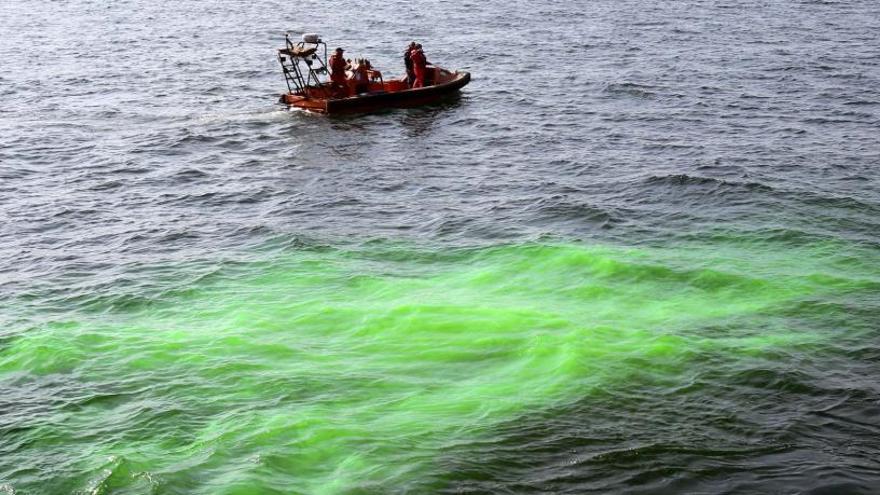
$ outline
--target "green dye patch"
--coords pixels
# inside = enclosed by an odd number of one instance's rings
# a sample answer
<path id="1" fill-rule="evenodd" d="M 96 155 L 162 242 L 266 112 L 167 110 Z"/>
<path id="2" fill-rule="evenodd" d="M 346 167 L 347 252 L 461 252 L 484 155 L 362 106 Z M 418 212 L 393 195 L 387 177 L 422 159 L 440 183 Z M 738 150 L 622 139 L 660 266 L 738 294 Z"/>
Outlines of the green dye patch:
<path id="1" fill-rule="evenodd" d="M 441 253 L 398 247 L 288 252 L 263 261 L 229 266 L 182 289 L 140 299 L 96 298 L 67 320 L 27 330 L 0 350 L 0 384 L 30 396 L 32 409 L 0 464 L 1 472 L 16 486 L 50 492 L 133 493 L 346 493 L 420 491 L 443 478 L 436 461 L 448 446 L 490 435 L 493 427 L 531 413 L 582 400 L 594 392 L 623 382 L 677 380 L 697 356 L 709 353 L 742 360 L 786 346 L 815 345 L 834 336 L 802 328 L 785 318 L 785 308 L 829 291 L 857 290 L 869 281 L 853 266 L 853 274 L 828 269 L 828 246 L 771 251 L 729 247 L 721 252 L 698 247 L 641 250 L 565 245 L 519 245 Z M 19 469 L 37 458 L 36 474 Z"/>

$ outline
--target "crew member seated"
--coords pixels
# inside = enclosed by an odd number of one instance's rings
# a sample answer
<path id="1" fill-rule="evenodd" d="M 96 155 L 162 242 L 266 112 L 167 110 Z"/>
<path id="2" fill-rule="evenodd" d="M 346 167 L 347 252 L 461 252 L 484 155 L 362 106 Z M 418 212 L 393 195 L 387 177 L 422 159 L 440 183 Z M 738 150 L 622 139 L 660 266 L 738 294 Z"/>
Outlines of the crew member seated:
<path id="1" fill-rule="evenodd" d="M 352 69 L 352 74 L 350 78 L 353 84 L 354 93 L 359 94 L 367 92 L 369 89 L 369 82 L 368 67 L 363 59 L 356 59 L 355 65 Z"/>
<path id="2" fill-rule="evenodd" d="M 370 82 L 382 82 L 382 76 L 381 72 L 373 68 L 369 59 L 365 59 L 364 62 L 367 70 L 367 74 Z"/>

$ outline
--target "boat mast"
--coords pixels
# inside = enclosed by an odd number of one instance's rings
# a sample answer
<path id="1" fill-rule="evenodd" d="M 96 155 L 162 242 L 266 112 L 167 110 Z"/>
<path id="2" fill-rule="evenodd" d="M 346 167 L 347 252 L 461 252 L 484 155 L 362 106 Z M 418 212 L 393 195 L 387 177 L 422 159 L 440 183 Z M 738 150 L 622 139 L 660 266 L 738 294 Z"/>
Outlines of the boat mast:
<path id="1" fill-rule="evenodd" d="M 325 90 L 318 74 L 328 74 L 326 63 L 327 55 L 327 46 L 316 34 L 304 34 L 301 42 L 293 43 L 290 39 L 290 34 L 286 32 L 285 37 L 286 47 L 278 50 L 278 56 L 288 88 L 290 94 L 298 94 L 306 97 L 310 97 L 308 89 L 321 89 Z M 323 48 L 323 59 L 318 53 Z M 304 67 L 300 66 L 300 62 L 304 62 Z"/>

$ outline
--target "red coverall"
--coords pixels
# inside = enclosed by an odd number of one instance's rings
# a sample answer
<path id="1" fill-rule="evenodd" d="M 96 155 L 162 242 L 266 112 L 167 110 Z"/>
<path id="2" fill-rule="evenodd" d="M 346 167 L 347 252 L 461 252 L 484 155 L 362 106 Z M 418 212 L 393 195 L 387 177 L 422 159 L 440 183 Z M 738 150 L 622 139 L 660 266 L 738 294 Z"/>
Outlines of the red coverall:
<path id="1" fill-rule="evenodd" d="M 331 56 L 328 62 L 331 72 L 330 76 L 334 91 L 339 93 L 344 96 L 348 96 L 349 90 L 346 75 L 346 71 L 347 63 L 341 54 L 338 53 Z"/>
<path id="2" fill-rule="evenodd" d="M 415 81 L 413 84 L 413 88 L 424 87 L 424 83 L 425 75 L 427 70 L 426 66 L 427 62 L 425 55 L 421 49 L 415 49 L 412 53 L 411 57 L 415 76 Z"/>

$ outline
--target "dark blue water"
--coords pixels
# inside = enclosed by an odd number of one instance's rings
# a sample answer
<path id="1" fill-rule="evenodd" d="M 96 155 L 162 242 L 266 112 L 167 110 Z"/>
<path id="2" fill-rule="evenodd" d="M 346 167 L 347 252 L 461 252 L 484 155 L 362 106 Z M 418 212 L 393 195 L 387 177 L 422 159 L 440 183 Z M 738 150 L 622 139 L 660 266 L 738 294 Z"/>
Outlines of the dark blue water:
<path id="1" fill-rule="evenodd" d="M 334 252 L 320 263 L 363 257 L 382 277 L 455 271 L 484 258 L 441 258 L 460 249 L 569 245 L 648 250 L 639 255 L 619 254 L 632 269 L 614 277 L 646 305 L 668 295 L 710 303 L 665 307 L 624 327 L 686 333 L 689 351 L 669 378 L 610 385 L 579 394 L 573 383 L 563 401 L 524 402 L 521 409 L 490 412 L 480 435 L 462 436 L 446 457 L 425 446 L 434 466 L 327 488 L 328 493 L 450 492 L 465 493 L 875 493 L 880 485 L 878 428 L 880 364 L 880 179 L 880 4 L 870 1 L 648 1 L 415 3 L 409 2 L 123 2 L 8 0 L 0 9 L 0 493 L 311 493 L 316 485 L 290 474 L 298 465 L 268 464 L 256 475 L 230 461 L 197 473 L 169 466 L 193 458 L 145 448 L 162 427 L 129 419 L 157 407 L 133 399 L 107 405 L 133 454 L 101 439 L 78 442 L 79 430 L 53 430 L 92 413 L 70 412 L 62 401 L 91 394 L 102 353 L 83 343 L 68 366 L 49 366 L 73 334 L 62 322 L 106 328 L 144 316 L 132 301 L 186 306 L 179 294 L 214 285 L 203 276 L 238 269 L 253 275 L 301 251 Z M 429 60 L 445 68 L 471 71 L 474 80 L 459 95 L 430 107 L 330 118 L 286 109 L 276 103 L 285 86 L 274 54 L 286 33 L 317 32 L 352 57 L 367 57 L 388 76 L 403 71 L 401 53 L 411 39 L 423 43 Z M 540 277 L 527 300 L 535 304 L 575 288 Z M 700 338 L 736 339 L 785 334 L 784 338 L 701 347 Z M 518 254 L 486 266 L 544 263 Z M 222 413 L 201 411 L 190 427 L 205 428 Z M 614 298 L 612 323 L 636 310 Z M 626 367 L 662 366 L 663 359 L 653 354 Z M 710 287 L 699 270 L 714 270 L 727 277 Z M 246 413 L 263 407 L 242 397 L 236 406 Z M 398 253 L 372 258 L 376 245 Z M 129 456 L 106 468 L 106 455 Z M 734 310 L 711 314 L 712 304 Z M 135 373 L 120 363 L 116 374 Z"/>

